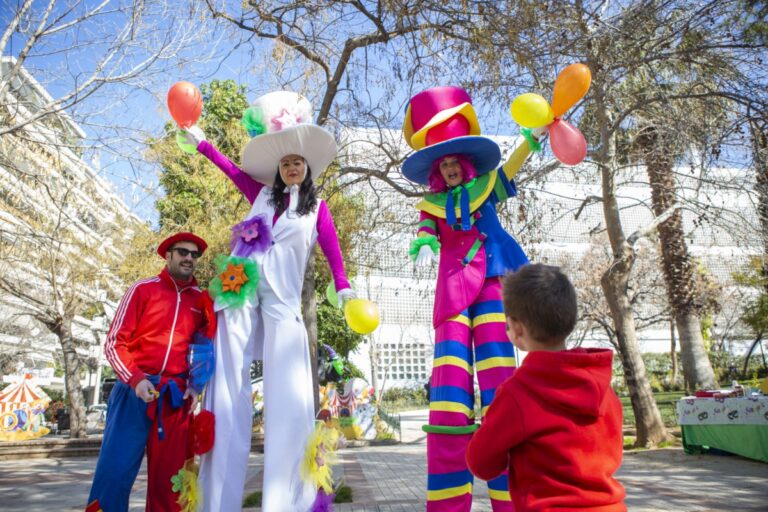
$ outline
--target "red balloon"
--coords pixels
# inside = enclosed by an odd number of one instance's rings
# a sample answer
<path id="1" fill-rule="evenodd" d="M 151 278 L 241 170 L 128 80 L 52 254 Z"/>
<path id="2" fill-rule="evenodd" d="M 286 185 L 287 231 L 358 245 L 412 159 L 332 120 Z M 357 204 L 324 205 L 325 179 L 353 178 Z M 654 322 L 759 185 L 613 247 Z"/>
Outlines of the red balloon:
<path id="1" fill-rule="evenodd" d="M 172 117 L 180 128 L 187 128 L 195 124 L 200 116 L 203 104 L 202 100 L 202 96 L 198 88 L 193 83 L 183 81 L 176 83 L 168 90 L 167 101 L 169 111 Z"/>
<path id="2" fill-rule="evenodd" d="M 560 119 L 556 119 L 553 123 L 548 126 L 548 130 L 550 139 L 550 145 L 555 156 L 559 161 L 566 165 L 574 166 L 580 163 L 585 159 L 587 151 L 587 146 L 586 141 L 582 133 L 575 127 Z"/>

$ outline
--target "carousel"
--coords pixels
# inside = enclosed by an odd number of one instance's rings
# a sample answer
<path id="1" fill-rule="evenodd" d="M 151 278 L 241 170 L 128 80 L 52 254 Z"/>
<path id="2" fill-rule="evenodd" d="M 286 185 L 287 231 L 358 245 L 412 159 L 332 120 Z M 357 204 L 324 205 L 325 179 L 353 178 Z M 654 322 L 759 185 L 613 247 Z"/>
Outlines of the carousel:
<path id="1" fill-rule="evenodd" d="M 36 384 L 32 375 L 26 374 L 23 378 L 0 391 L 0 441 L 18 441 L 32 439 L 43 436 L 49 433 L 49 429 L 43 426 L 44 412 L 50 401 L 48 395 Z"/>

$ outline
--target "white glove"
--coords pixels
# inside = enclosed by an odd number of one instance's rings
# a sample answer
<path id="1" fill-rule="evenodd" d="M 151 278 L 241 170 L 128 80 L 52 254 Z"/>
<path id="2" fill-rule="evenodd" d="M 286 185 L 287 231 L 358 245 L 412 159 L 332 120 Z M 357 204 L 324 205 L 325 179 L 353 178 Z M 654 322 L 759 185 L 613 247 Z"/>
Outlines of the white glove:
<path id="1" fill-rule="evenodd" d="M 435 259 L 434 253 L 432 249 L 429 245 L 423 245 L 419 250 L 415 263 L 417 267 L 425 267 L 430 266 Z"/>
<path id="2" fill-rule="evenodd" d="M 337 296 L 339 301 L 339 307 L 341 307 L 344 302 L 357 298 L 356 292 L 351 288 L 347 288 L 341 290 L 337 292 Z"/>
<path id="3" fill-rule="evenodd" d="M 204 133 L 196 124 L 190 127 L 185 129 L 183 128 L 181 129 L 182 137 L 186 139 L 185 142 L 197 148 L 200 142 L 206 140 L 206 137 Z"/>
<path id="4" fill-rule="evenodd" d="M 541 127 L 537 128 L 531 130 L 531 134 L 535 139 L 539 141 L 546 135 L 548 131 L 546 126 Z"/>

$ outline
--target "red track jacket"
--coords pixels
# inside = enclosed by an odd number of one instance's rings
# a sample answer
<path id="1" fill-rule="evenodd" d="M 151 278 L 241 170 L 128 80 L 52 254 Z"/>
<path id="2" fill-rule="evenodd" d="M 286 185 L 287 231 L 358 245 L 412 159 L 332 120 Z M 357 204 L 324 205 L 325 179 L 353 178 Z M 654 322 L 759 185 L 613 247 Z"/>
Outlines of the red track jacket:
<path id="1" fill-rule="evenodd" d="M 612 354 L 611 350 L 579 348 L 554 352 L 540 351 L 530 352 L 515 373 L 499 387 L 480 428 L 475 432 L 466 452 L 467 463 L 473 474 L 487 481 L 495 477 L 508 468 L 509 491 L 516 511 L 585 510 L 607 512 L 626 511 L 624 487 L 612 476 L 620 466 L 623 448 L 622 425 L 622 408 L 618 398 L 610 387 Z"/>
<path id="2" fill-rule="evenodd" d="M 174 280 L 165 267 L 158 276 L 138 281 L 131 286 L 123 297 L 108 332 L 105 347 L 106 357 L 120 379 L 134 388 L 147 374 L 175 375 L 188 371 L 187 355 L 189 344 L 195 331 L 203 325 L 203 313 L 200 306 L 200 290 L 195 279 L 182 283 Z"/>

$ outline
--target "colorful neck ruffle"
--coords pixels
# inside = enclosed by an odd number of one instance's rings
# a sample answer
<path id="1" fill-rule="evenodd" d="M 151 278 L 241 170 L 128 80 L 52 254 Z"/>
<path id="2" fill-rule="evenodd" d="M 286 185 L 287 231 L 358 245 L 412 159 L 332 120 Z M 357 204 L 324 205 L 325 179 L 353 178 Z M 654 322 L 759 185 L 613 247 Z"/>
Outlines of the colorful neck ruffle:
<path id="1" fill-rule="evenodd" d="M 226 307 L 241 307 L 256 296 L 258 287 L 259 277 L 258 265 L 254 260 L 232 256 L 228 257 L 221 255 L 214 259 L 218 274 L 210 283 L 209 292 L 214 299 Z"/>

